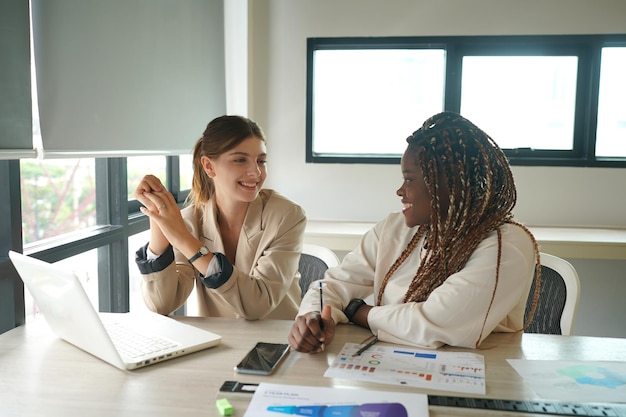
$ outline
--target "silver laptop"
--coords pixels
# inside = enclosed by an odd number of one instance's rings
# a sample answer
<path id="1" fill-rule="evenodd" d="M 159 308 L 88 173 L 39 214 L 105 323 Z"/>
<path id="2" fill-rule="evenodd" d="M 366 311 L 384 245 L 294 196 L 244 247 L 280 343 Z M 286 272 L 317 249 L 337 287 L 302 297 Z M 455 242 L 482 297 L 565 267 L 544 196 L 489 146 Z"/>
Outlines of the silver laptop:
<path id="1" fill-rule="evenodd" d="M 77 276 L 72 272 L 51 264 L 13 251 L 9 251 L 10 258 L 48 324 L 56 335 L 83 350 L 121 369 L 134 369 L 218 345 L 221 341 L 221 336 L 152 312 L 130 313 L 98 313 L 94 308 Z"/>

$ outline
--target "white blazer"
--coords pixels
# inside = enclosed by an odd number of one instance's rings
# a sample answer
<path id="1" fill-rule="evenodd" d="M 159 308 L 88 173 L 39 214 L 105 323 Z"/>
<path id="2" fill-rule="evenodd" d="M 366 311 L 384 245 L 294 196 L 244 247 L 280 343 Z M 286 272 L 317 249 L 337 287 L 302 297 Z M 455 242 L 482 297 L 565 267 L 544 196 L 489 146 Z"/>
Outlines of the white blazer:
<path id="1" fill-rule="evenodd" d="M 369 327 L 383 341 L 429 348 L 435 348 L 445 345 L 473 348 L 493 331 L 514 331 L 522 329 L 525 308 L 532 281 L 535 264 L 534 246 L 529 235 L 517 225 L 505 224 L 502 228 L 502 252 L 499 279 L 492 306 L 486 315 L 494 291 L 498 244 L 496 231 L 480 243 L 462 270 L 448 277 L 444 283 L 433 291 L 426 301 L 403 303 L 404 295 L 416 272 L 422 255 L 420 249 L 423 242 L 419 244 L 389 280 L 383 295 L 382 305 L 372 308 L 368 315 Z M 347 255 L 339 266 L 329 269 L 324 278 L 324 303 L 333 306 L 332 315 L 335 323 L 347 323 L 343 310 L 352 298 L 365 298 L 373 294 L 375 301 L 385 275 L 416 232 L 417 228 L 407 228 L 402 213 L 393 213 L 378 223 L 364 235 L 358 247 Z M 303 298 L 298 314 L 319 310 L 319 295 L 311 289 Z"/>

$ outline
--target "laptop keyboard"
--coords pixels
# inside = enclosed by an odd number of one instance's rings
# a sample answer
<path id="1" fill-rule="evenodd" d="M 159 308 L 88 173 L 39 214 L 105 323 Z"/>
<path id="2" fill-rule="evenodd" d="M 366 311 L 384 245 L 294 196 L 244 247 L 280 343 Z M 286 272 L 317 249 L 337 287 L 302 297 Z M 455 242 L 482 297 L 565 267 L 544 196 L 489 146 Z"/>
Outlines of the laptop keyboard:
<path id="1" fill-rule="evenodd" d="M 121 355 L 136 358 L 160 352 L 177 346 L 178 344 L 169 340 L 156 336 L 150 336 L 139 333 L 132 329 L 127 327 L 119 322 L 113 321 L 103 320 L 104 326 L 111 338 L 115 347 Z"/>

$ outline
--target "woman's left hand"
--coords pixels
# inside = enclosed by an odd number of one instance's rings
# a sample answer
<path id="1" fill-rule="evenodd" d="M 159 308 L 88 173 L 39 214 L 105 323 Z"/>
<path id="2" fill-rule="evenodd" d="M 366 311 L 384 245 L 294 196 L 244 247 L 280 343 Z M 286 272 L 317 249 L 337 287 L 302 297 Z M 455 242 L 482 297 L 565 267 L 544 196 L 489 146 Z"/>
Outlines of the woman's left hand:
<path id="1" fill-rule="evenodd" d="M 177 203 L 172 194 L 165 189 L 157 178 L 149 175 L 143 179 L 134 196 L 144 205 L 140 209 L 142 213 L 146 215 L 150 218 L 151 224 L 154 223 L 167 241 L 175 247 L 179 247 L 181 242 L 189 232 L 185 226 L 180 210 Z M 167 246 L 167 242 L 164 247 L 153 248 L 152 238 L 150 244 L 152 250 L 156 253 L 161 253 Z"/>

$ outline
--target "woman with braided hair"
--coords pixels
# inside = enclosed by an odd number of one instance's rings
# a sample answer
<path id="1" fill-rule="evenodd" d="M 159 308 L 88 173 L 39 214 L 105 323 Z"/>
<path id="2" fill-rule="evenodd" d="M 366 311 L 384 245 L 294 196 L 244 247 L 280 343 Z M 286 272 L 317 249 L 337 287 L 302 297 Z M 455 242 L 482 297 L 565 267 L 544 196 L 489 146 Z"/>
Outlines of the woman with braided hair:
<path id="1" fill-rule="evenodd" d="M 322 281 L 324 309 L 321 313 L 319 291 L 315 285 L 305 295 L 289 336 L 291 347 L 302 352 L 319 352 L 332 340 L 336 323 L 353 323 L 370 329 L 381 341 L 431 348 L 447 345 L 475 348 L 493 331 L 515 332 L 523 329 L 525 307 L 535 271 L 539 272 L 537 243 L 529 230 L 513 218 L 512 210 L 516 202 L 516 190 L 509 164 L 503 152 L 489 136 L 470 121 L 455 113 L 443 112 L 430 118 L 407 139 L 408 145 L 401 161 L 403 184 L 397 191 L 403 206 L 402 213 L 391 213 L 365 234 L 358 247 L 347 255 L 339 266 L 329 269 Z M 368 305 L 363 299 L 373 294 L 374 305 Z"/>

